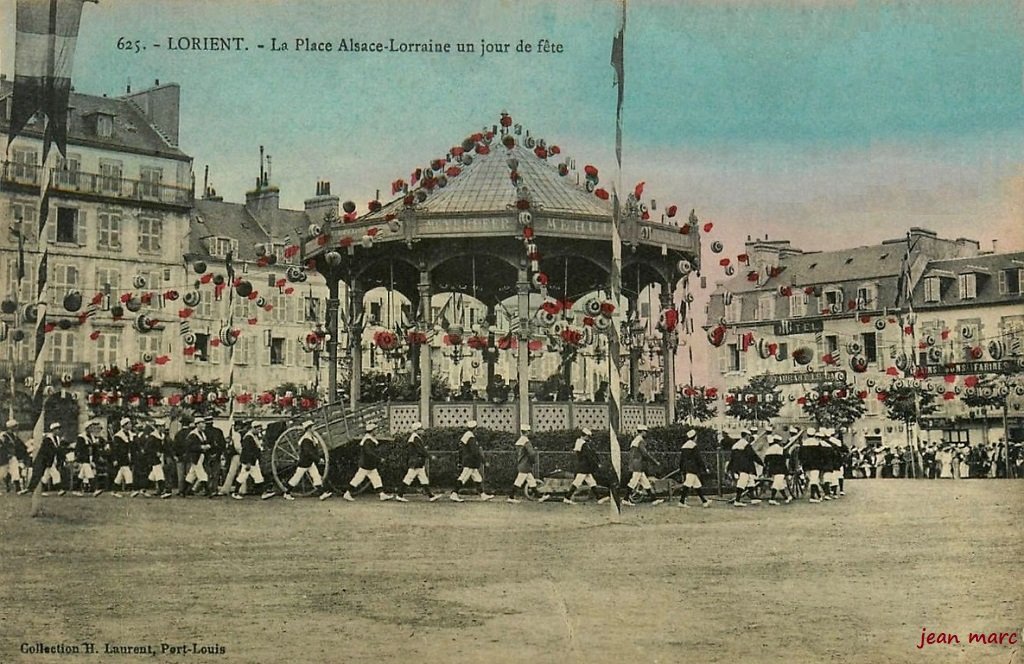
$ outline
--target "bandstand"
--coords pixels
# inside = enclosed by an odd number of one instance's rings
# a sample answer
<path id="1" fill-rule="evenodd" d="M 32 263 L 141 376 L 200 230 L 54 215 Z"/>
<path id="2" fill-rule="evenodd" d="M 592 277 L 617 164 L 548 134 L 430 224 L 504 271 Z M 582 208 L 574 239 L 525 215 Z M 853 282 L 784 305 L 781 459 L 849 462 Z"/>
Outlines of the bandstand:
<path id="1" fill-rule="evenodd" d="M 427 160 L 407 178 L 391 183 L 391 202 L 370 201 L 368 213 L 357 214 L 351 202 L 343 205 L 343 216 L 330 215 L 310 227 L 302 245 L 307 268 L 322 273 L 329 288 L 324 344 L 328 355 L 329 401 L 337 400 L 339 352 L 350 369 L 348 411 L 358 412 L 363 355 L 360 344 L 367 322 L 362 300 L 370 289 L 385 287 L 411 301 L 412 318 L 376 337 L 390 353 L 402 353 L 419 388 L 419 403 L 391 403 L 385 411 L 392 432 L 406 431 L 416 419 L 428 426 L 459 426 L 474 418 L 484 427 L 509 431 L 528 421 L 537 430 L 608 426 L 608 407 L 605 403 L 532 402 L 529 383 L 530 365 L 542 353 L 559 353 L 567 365 L 589 346 L 602 345 L 609 353 L 620 352 L 628 369 L 625 394 L 637 395 L 641 348 L 656 348 L 663 371 L 661 404 L 626 403 L 621 410 L 621 429 L 628 431 L 640 424 L 657 425 L 674 421 L 675 357 L 688 315 L 691 283 L 699 270 L 699 231 L 695 215 L 678 215 L 675 205 L 659 209 L 644 197 L 643 184 L 628 187 L 619 209 L 621 302 L 612 302 L 610 286 L 613 278 L 613 177 L 590 165 L 579 167 L 555 143 L 532 135 L 503 112 L 498 124 L 481 129 L 452 146 L 446 154 Z M 439 360 L 428 349 L 439 340 L 463 353 L 476 353 L 491 382 L 501 352 L 514 356 L 513 392 L 507 402 L 432 402 L 431 377 Z M 435 314 L 429 303 L 438 292 L 476 297 L 487 309 L 486 319 L 473 327 Z M 638 315 L 638 297 L 651 285 L 659 290 L 657 325 L 647 326 Z M 338 300 L 344 283 L 347 302 Z"/>

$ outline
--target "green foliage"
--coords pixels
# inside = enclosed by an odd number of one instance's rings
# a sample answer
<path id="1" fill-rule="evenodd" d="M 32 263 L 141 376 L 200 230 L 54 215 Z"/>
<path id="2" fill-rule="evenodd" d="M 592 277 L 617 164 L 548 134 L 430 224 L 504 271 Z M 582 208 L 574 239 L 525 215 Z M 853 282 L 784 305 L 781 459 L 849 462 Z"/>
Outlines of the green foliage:
<path id="1" fill-rule="evenodd" d="M 86 397 L 91 416 L 104 418 L 110 423 L 127 416 L 135 418 L 148 416 L 160 403 L 160 388 L 152 383 L 152 377 L 144 371 L 123 370 L 115 366 L 103 370 L 92 376 L 93 391 Z"/>
<path id="2" fill-rule="evenodd" d="M 1006 402 L 1006 397 L 1000 394 L 1001 384 L 989 375 L 981 378 L 973 388 L 970 395 L 966 389 L 961 396 L 962 402 L 970 408 L 986 410 L 992 408 L 1002 408 Z"/>
<path id="3" fill-rule="evenodd" d="M 733 399 L 727 399 L 725 414 L 744 422 L 756 423 L 769 421 L 777 416 L 783 404 L 781 392 L 775 387 L 763 376 L 755 376 L 744 386 L 730 389 L 728 393 Z"/>
<path id="4" fill-rule="evenodd" d="M 716 417 L 718 411 L 713 399 L 709 398 L 707 388 L 703 386 L 683 386 L 677 389 L 676 408 L 676 422 L 696 421 L 701 422 L 710 420 Z"/>
<path id="5" fill-rule="evenodd" d="M 886 391 L 884 401 L 887 411 L 887 415 L 890 420 L 903 422 L 907 425 L 918 420 L 918 410 L 921 417 L 930 416 L 939 409 L 935 401 L 935 395 L 931 392 L 923 390 L 916 384 L 910 384 L 897 387 L 893 385 Z"/>
<path id="6" fill-rule="evenodd" d="M 362 373 L 360 387 L 360 402 L 365 403 L 374 403 L 394 401 L 409 402 L 415 402 L 419 400 L 420 383 L 414 380 L 410 374 L 401 374 L 397 375 L 374 371 L 369 371 Z M 447 378 L 435 372 L 431 378 L 431 395 L 434 400 L 445 400 L 451 396 L 451 390 Z"/>
<path id="7" fill-rule="evenodd" d="M 202 381 L 193 376 L 186 380 L 180 391 L 181 397 L 180 402 L 173 404 L 170 412 L 171 418 L 180 419 L 184 414 L 191 417 L 202 416 L 220 416 L 226 411 L 229 397 L 220 380 L 208 381 Z"/>
<path id="8" fill-rule="evenodd" d="M 817 393 L 817 399 L 813 399 L 808 396 L 802 406 L 803 413 L 815 421 L 817 425 L 837 428 L 850 426 L 862 416 L 866 410 L 864 402 L 858 397 L 856 388 L 849 383 L 823 382 L 815 386 L 813 391 Z"/>
<path id="9" fill-rule="evenodd" d="M 314 389 L 291 382 L 285 382 L 272 390 L 276 400 L 270 405 L 271 410 L 276 413 L 292 417 L 320 406 L 319 396 Z"/>

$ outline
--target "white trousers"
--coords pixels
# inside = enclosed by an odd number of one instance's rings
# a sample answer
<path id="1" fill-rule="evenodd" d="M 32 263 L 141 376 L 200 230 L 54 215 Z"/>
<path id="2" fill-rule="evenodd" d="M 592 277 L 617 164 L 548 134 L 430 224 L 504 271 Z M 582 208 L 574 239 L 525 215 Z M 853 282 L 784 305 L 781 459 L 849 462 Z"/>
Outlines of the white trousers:
<path id="1" fill-rule="evenodd" d="M 535 488 L 538 483 L 532 473 L 518 473 L 513 484 L 517 487 L 522 487 L 525 482 L 530 488 Z"/>
<path id="2" fill-rule="evenodd" d="M 62 480 L 61 475 L 57 468 L 54 466 L 48 466 L 43 472 L 41 482 L 45 484 L 48 480 L 55 484 L 60 484 Z"/>
<path id="3" fill-rule="evenodd" d="M 187 483 L 192 483 L 197 481 L 204 482 L 208 481 L 209 478 L 207 473 L 204 468 L 205 454 L 202 454 L 196 463 L 191 464 L 185 479 Z"/>
<path id="4" fill-rule="evenodd" d="M 237 482 L 240 487 L 245 485 L 245 482 L 251 477 L 255 483 L 262 483 L 265 481 L 259 464 L 244 464 L 242 465 L 237 477 Z"/>
<path id="5" fill-rule="evenodd" d="M 95 471 L 92 464 L 89 462 L 85 462 L 80 464 L 78 475 L 78 479 L 85 481 L 91 480 L 95 478 Z"/>
<path id="6" fill-rule="evenodd" d="M 807 470 L 807 474 L 808 486 L 815 485 L 820 485 L 820 476 L 821 470 Z"/>
<path id="7" fill-rule="evenodd" d="M 422 485 L 428 485 L 429 481 L 424 467 L 420 467 L 416 468 L 409 468 L 403 479 L 403 484 L 410 487 L 412 483 L 418 479 Z"/>
<path id="8" fill-rule="evenodd" d="M 288 483 L 289 487 L 296 487 L 306 474 L 308 473 L 314 486 L 317 487 L 322 486 L 322 479 L 319 470 L 315 464 L 307 468 L 299 467 L 297 468 Z"/>
<path id="9" fill-rule="evenodd" d="M 652 485 L 645 472 L 639 471 L 633 472 L 630 480 L 627 486 L 631 489 L 635 489 L 639 483 L 639 485 L 646 490 L 652 490 Z"/>
<path id="10" fill-rule="evenodd" d="M 787 490 L 786 478 L 784 474 L 774 474 L 772 477 L 771 489 L 776 490 Z"/>
<path id="11" fill-rule="evenodd" d="M 148 480 L 154 482 L 161 482 L 165 481 L 165 475 L 163 467 L 163 464 L 156 464 L 152 466 L 152 467 L 148 476 Z"/>
<path id="12" fill-rule="evenodd" d="M 479 470 L 480 469 L 464 467 L 458 479 L 459 483 L 463 484 L 472 479 L 474 481 L 482 483 L 482 476 Z"/>
<path id="13" fill-rule="evenodd" d="M 378 469 L 368 470 L 360 467 L 350 482 L 350 486 L 354 488 L 359 486 L 365 479 L 369 479 L 373 488 L 377 489 L 382 487 L 382 482 Z"/>
<path id="14" fill-rule="evenodd" d="M 699 477 L 695 474 L 690 473 L 686 473 L 683 483 L 683 486 L 696 489 L 702 488 L 702 484 Z"/>
<path id="15" fill-rule="evenodd" d="M 11 458 L 6 465 L 6 469 L 12 480 L 13 481 L 22 481 L 22 473 L 20 464 L 16 458 Z"/>
<path id="16" fill-rule="evenodd" d="M 587 474 L 577 473 L 574 478 L 572 485 L 578 488 L 585 483 L 586 484 L 591 487 L 597 486 L 597 482 L 592 474 Z"/>

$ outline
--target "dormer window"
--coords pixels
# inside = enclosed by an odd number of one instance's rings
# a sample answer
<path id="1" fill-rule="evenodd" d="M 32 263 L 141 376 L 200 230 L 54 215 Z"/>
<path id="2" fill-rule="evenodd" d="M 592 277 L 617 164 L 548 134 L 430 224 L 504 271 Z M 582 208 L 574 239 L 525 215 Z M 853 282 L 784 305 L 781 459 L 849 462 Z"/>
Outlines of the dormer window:
<path id="1" fill-rule="evenodd" d="M 958 275 L 959 295 L 961 299 L 975 299 L 977 296 L 977 276 L 972 272 Z"/>
<path id="2" fill-rule="evenodd" d="M 208 250 L 211 256 L 219 258 L 226 258 L 229 252 L 237 252 L 237 241 L 233 239 L 225 237 L 211 237 L 208 241 Z"/>
<path id="3" fill-rule="evenodd" d="M 863 284 L 857 289 L 856 308 L 859 310 L 868 310 L 877 309 L 877 287 L 872 284 Z"/>
<path id="4" fill-rule="evenodd" d="M 830 287 L 823 290 L 821 306 L 823 313 L 837 314 L 842 312 L 844 303 L 843 292 L 839 287 Z"/>
<path id="5" fill-rule="evenodd" d="M 95 113 L 96 127 L 96 135 L 101 138 L 110 138 L 113 133 L 113 116 L 105 113 Z"/>
<path id="6" fill-rule="evenodd" d="M 941 282 L 939 277 L 928 277 L 924 279 L 924 300 L 928 303 L 936 303 L 940 301 L 941 297 Z"/>

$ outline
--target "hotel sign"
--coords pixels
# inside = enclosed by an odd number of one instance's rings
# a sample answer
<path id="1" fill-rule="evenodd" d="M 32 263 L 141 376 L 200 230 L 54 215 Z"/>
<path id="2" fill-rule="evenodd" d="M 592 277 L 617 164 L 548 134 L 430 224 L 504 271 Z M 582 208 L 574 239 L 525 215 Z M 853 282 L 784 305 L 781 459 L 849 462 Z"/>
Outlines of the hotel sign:
<path id="1" fill-rule="evenodd" d="M 841 383 L 845 382 L 847 378 L 847 374 L 845 370 L 829 370 L 825 371 L 801 372 L 781 374 L 765 374 L 758 377 L 766 382 L 769 386 L 790 385 L 794 384 L 813 383 L 832 382 Z"/>
<path id="2" fill-rule="evenodd" d="M 813 333 L 819 333 L 824 331 L 824 322 L 821 318 L 816 320 L 795 320 L 797 321 L 785 320 L 774 322 L 774 334 L 777 336 L 782 336 L 794 334 Z"/>
<path id="3" fill-rule="evenodd" d="M 984 361 L 928 365 L 924 367 L 929 375 L 958 375 L 999 374 L 1010 374 L 1024 371 L 1024 358 L 1013 358 L 999 361 Z"/>

